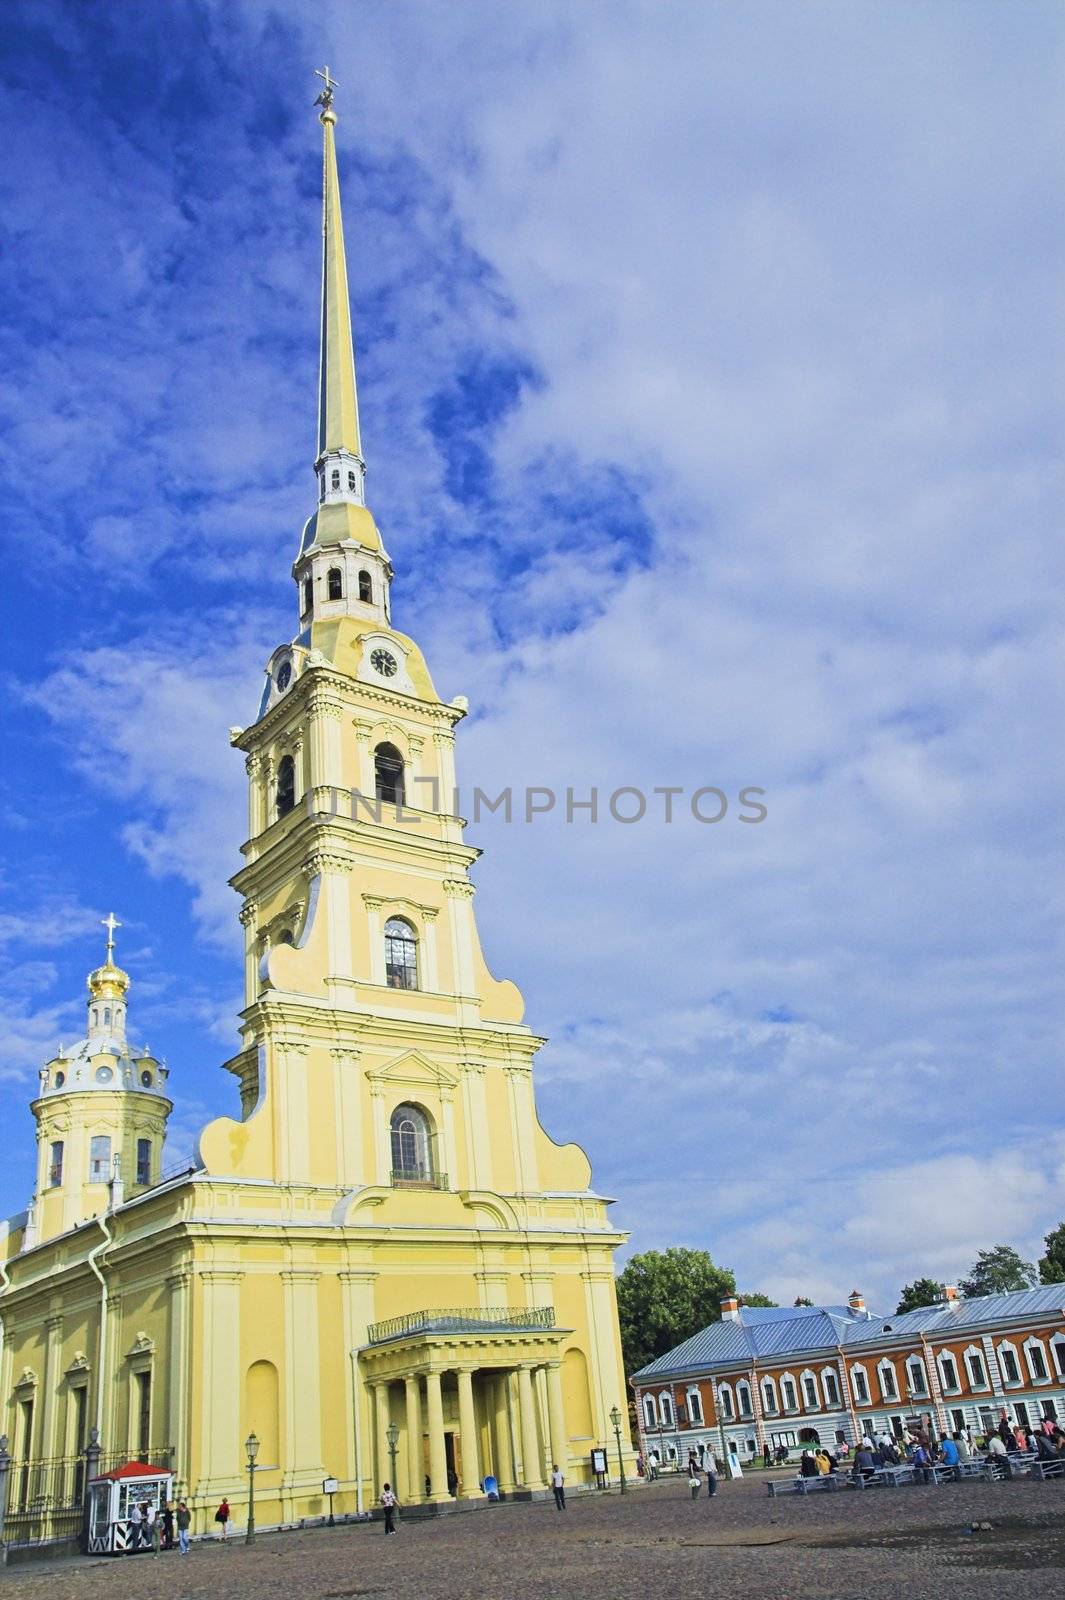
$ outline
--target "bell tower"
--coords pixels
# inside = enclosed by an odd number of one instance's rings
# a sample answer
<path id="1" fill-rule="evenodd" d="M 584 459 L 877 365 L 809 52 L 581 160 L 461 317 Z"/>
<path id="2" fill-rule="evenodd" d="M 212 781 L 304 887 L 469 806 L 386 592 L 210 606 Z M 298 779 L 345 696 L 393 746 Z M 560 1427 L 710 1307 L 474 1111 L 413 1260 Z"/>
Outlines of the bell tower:
<path id="1" fill-rule="evenodd" d="M 169 1070 L 144 1048 L 131 1046 L 127 1033 L 127 1004 L 131 978 L 114 963 L 114 931 L 120 925 L 111 913 L 105 922 L 108 932 L 105 962 L 88 975 L 86 1037 L 69 1049 L 63 1047 L 40 1071 L 39 1093 L 31 1106 L 37 1125 L 37 1179 L 26 1246 L 42 1242 L 71 1229 L 159 1181 L 166 1123 L 173 1104 L 164 1092 Z"/>

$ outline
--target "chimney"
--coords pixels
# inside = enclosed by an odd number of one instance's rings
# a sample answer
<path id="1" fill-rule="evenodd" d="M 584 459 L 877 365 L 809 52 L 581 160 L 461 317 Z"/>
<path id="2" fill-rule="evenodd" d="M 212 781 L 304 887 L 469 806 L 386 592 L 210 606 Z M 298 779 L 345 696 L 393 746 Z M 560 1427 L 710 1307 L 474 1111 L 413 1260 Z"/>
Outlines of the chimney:
<path id="1" fill-rule="evenodd" d="M 866 1306 L 863 1295 L 855 1288 L 851 1293 L 848 1300 L 848 1305 L 852 1314 L 856 1317 L 863 1316 L 867 1314 Z"/>
<path id="2" fill-rule="evenodd" d="M 736 1322 L 740 1320 L 739 1299 L 733 1295 L 721 1299 L 721 1316 L 723 1320 L 730 1320 Z"/>
<path id="3" fill-rule="evenodd" d="M 951 1309 L 955 1309 L 960 1305 L 961 1301 L 957 1287 L 953 1285 L 944 1284 L 942 1294 L 943 1302 Z"/>

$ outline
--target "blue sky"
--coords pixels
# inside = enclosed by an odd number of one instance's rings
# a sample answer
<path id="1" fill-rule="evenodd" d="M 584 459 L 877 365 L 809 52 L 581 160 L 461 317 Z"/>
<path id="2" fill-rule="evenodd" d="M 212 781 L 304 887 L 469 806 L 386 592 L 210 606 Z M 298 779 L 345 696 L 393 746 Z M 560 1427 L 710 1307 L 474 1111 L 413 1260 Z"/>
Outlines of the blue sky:
<path id="1" fill-rule="evenodd" d="M 478 909 L 489 964 L 524 988 L 533 1025 L 552 1037 L 539 1066 L 540 1114 L 551 1133 L 581 1140 L 635 1247 L 704 1244 L 750 1288 L 837 1298 L 856 1283 L 881 1304 L 914 1275 L 957 1276 L 981 1247 L 1009 1239 L 1030 1254 L 1065 1213 L 1062 1039 L 1060 369 L 1062 12 L 1056 4 L 435 4 L 28 4 L 5 13 L 0 463 L 5 723 L 0 1207 L 21 1209 L 32 1185 L 34 1072 L 59 1039 L 79 1037 L 85 973 L 100 953 L 99 917 L 115 907 L 136 1030 L 173 1068 L 175 1155 L 236 1093 L 218 1065 L 235 1046 L 241 980 L 234 872 L 244 823 L 244 775 L 225 730 L 252 717 L 264 659 L 295 624 L 289 566 L 313 498 L 320 160 L 313 69 L 327 59 L 341 83 L 339 139 L 370 501 L 396 564 L 395 621 L 423 644 L 443 696 L 470 695 L 458 756 L 463 785 L 765 787 L 765 825 L 479 823 Z"/>

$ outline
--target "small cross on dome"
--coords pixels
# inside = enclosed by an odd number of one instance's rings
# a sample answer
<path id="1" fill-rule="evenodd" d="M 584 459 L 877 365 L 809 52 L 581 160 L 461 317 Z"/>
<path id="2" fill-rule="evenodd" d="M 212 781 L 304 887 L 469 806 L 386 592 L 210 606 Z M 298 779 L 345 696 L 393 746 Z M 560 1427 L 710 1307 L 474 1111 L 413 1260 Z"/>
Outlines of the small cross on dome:
<path id="1" fill-rule="evenodd" d="M 114 944 L 114 930 L 122 925 L 115 917 L 113 912 L 109 912 L 108 917 L 101 920 L 102 925 L 108 929 L 107 952 L 109 960 L 113 954 Z"/>

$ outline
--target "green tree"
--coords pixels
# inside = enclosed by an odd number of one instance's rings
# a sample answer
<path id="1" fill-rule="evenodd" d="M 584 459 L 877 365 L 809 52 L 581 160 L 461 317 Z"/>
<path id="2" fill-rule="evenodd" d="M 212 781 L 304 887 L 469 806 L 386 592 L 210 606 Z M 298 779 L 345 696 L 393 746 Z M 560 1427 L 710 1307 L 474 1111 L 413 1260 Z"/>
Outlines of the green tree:
<path id="1" fill-rule="evenodd" d="M 741 1306 L 761 1308 L 775 1308 L 779 1304 L 760 1292 L 748 1293 L 740 1293 L 738 1297 Z"/>
<path id="2" fill-rule="evenodd" d="M 1037 1280 L 1036 1269 L 1032 1263 L 1024 1261 L 1013 1247 L 1006 1245 L 997 1245 L 991 1249 L 979 1252 L 968 1277 L 959 1284 L 963 1294 L 968 1298 L 1011 1292 L 1030 1288 Z"/>
<path id="3" fill-rule="evenodd" d="M 896 1310 L 897 1315 L 935 1304 L 941 1297 L 942 1289 L 939 1283 L 927 1277 L 921 1277 L 902 1288 Z"/>
<path id="4" fill-rule="evenodd" d="M 1046 1254 L 1039 1260 L 1039 1270 L 1040 1282 L 1045 1285 L 1065 1282 L 1065 1221 L 1045 1236 Z"/>
<path id="5" fill-rule="evenodd" d="M 797 1296 L 793 1303 L 793 1307 L 797 1308 L 806 1307 L 812 1307 L 814 1303 L 812 1299 L 804 1296 Z"/>
<path id="6" fill-rule="evenodd" d="M 682 1247 L 671 1247 L 664 1252 L 650 1251 L 632 1256 L 616 1281 L 622 1346 L 626 1372 L 630 1375 L 720 1317 L 720 1300 L 736 1293 L 734 1273 L 715 1265 L 708 1252 Z"/>

